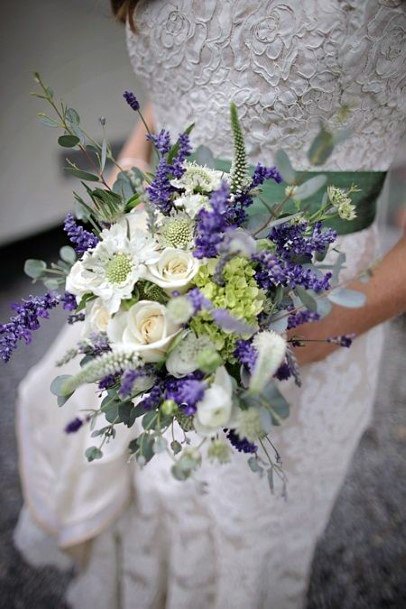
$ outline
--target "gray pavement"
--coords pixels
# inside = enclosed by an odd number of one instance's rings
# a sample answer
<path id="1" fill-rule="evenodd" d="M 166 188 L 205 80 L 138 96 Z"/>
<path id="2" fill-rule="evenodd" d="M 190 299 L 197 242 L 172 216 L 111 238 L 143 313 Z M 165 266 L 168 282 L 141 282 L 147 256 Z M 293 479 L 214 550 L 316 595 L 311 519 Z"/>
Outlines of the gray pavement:
<path id="1" fill-rule="evenodd" d="M 404 407 L 406 402 L 406 318 L 401 318 L 389 324 L 373 424 L 363 437 L 325 533 L 319 544 L 315 558 L 306 609 L 404 609 L 406 605 L 406 520 L 405 516 L 406 494 L 406 419 Z M 18 476 L 16 444 L 14 433 L 14 404 L 17 385 L 31 365 L 41 357 L 63 323 L 63 313 L 55 312 L 38 333 L 29 347 L 21 349 L 18 355 L 7 366 L 0 364 L 0 609 L 68 609 L 62 598 L 70 577 L 52 568 L 32 569 L 13 546 L 12 534 L 22 502 Z M 0 320 L 4 322 L 8 315 L 8 303 L 15 301 L 31 292 L 41 292 L 41 286 L 32 286 L 16 270 L 20 262 L 8 250 L 1 258 L 1 273 Z"/>

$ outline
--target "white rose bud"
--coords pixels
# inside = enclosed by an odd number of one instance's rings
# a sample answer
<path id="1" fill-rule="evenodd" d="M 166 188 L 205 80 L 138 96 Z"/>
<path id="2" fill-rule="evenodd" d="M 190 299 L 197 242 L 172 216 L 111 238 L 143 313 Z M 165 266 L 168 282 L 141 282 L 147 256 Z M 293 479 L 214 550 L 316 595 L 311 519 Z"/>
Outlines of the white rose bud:
<path id="1" fill-rule="evenodd" d="M 99 298 L 88 304 L 86 310 L 86 314 L 84 330 L 84 335 L 88 335 L 94 332 L 107 332 L 108 325 L 111 319 L 111 316 L 107 308 L 103 305 L 103 301 Z"/>
<path id="2" fill-rule="evenodd" d="M 90 291 L 88 279 L 86 279 L 83 275 L 84 268 L 81 261 L 77 261 L 71 268 L 69 274 L 66 279 L 66 283 L 65 287 L 66 291 L 75 295 L 79 304 L 81 299 L 85 293 Z"/>
<path id="3" fill-rule="evenodd" d="M 162 360 L 173 339 L 180 329 L 169 317 L 165 306 L 157 302 L 144 300 L 133 305 L 128 311 L 119 312 L 110 322 L 107 329 L 107 333 L 113 349 L 123 349 L 130 352 L 137 352 L 145 362 L 156 362 Z"/>

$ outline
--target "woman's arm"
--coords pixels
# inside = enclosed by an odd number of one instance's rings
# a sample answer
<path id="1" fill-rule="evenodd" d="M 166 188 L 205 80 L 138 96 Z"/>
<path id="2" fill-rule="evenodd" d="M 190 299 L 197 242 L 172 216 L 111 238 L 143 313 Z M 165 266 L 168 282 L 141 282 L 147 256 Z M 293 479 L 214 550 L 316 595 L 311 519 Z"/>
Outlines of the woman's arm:
<path id="1" fill-rule="evenodd" d="M 379 264 L 374 268 L 372 278 L 366 283 L 355 281 L 348 286 L 366 294 L 366 305 L 357 309 L 334 306 L 330 314 L 320 321 L 302 325 L 290 331 L 288 335 L 301 337 L 312 340 L 322 339 L 327 337 L 354 333 L 358 335 L 363 333 L 375 326 L 406 311 L 406 236 L 404 235 L 393 249 L 389 251 Z M 306 364 L 320 360 L 339 347 L 329 343 L 310 342 L 301 347 L 296 347 L 295 352 L 299 363 Z"/>
<path id="2" fill-rule="evenodd" d="M 123 169 L 128 169 L 132 167 L 137 167 L 144 171 L 148 170 L 152 151 L 152 144 L 146 138 L 147 133 L 142 121 L 139 121 L 121 151 L 117 160 L 119 166 Z M 154 124 L 152 108 L 152 104 L 150 102 L 143 113 L 144 118 L 150 130 L 154 131 Z M 115 166 L 109 176 L 107 181 L 110 187 L 113 184 L 120 170 Z"/>

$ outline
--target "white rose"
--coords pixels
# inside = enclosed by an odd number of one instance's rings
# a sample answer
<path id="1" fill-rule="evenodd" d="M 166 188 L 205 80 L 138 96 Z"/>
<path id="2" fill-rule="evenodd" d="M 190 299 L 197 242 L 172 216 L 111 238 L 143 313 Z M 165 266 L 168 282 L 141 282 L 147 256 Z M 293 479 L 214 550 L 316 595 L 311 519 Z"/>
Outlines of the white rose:
<path id="1" fill-rule="evenodd" d="M 187 195 L 180 197 L 174 201 L 175 207 L 183 209 L 191 218 L 195 218 L 195 217 L 202 207 L 209 209 L 210 207 L 209 198 L 206 196 L 198 194 L 194 194 L 192 195 Z"/>
<path id="2" fill-rule="evenodd" d="M 89 335 L 93 332 L 107 332 L 108 325 L 111 319 L 111 315 L 108 310 L 103 304 L 103 302 L 99 297 L 93 301 L 87 306 L 85 322 L 84 333 L 85 335 Z"/>
<path id="3" fill-rule="evenodd" d="M 84 268 L 82 262 L 78 260 L 71 268 L 69 274 L 66 279 L 66 283 L 65 288 L 67 292 L 74 294 L 77 298 L 77 302 L 80 303 L 81 298 L 85 293 L 90 291 L 88 279 L 83 276 Z"/>
<path id="4" fill-rule="evenodd" d="M 188 286 L 198 271 L 200 263 L 189 251 L 173 248 L 166 248 L 161 254 L 157 263 L 147 265 L 146 278 L 167 291 L 172 291 L 181 289 L 185 290 Z"/>
<path id="5" fill-rule="evenodd" d="M 232 426 L 236 413 L 236 409 L 233 405 L 232 392 L 232 381 L 224 366 L 222 366 L 217 369 L 213 383 L 205 392 L 203 399 L 197 405 L 197 411 L 194 420 L 194 426 L 197 433 L 203 437 L 214 436 L 222 427 Z"/>
<path id="6" fill-rule="evenodd" d="M 180 329 L 169 317 L 165 306 L 153 301 L 144 300 L 135 304 L 127 311 L 120 312 L 108 323 L 107 333 L 113 349 L 125 350 L 138 353 L 145 362 L 156 362 L 162 360 L 171 342 Z"/>

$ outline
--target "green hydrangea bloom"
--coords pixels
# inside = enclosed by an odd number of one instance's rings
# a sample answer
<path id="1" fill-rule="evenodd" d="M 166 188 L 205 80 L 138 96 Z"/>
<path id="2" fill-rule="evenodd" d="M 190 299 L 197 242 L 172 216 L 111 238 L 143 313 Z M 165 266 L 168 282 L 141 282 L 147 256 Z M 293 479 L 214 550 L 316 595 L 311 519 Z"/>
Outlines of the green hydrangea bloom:
<path id="1" fill-rule="evenodd" d="M 216 308 L 226 308 L 235 318 L 244 320 L 251 325 L 255 325 L 258 314 L 263 310 L 265 299 L 265 293 L 258 286 L 254 277 L 255 272 L 249 260 L 238 255 L 225 265 L 223 272 L 225 285 L 221 286 L 213 281 L 213 275 L 218 261 L 214 259 L 201 266 L 194 279 L 194 283 Z M 206 311 L 202 311 L 191 321 L 191 326 L 197 336 L 204 334 L 209 336 L 216 348 L 226 360 L 233 362 L 233 353 L 235 346 L 236 337 L 230 333 L 222 330 L 214 323 L 210 314 Z"/>

